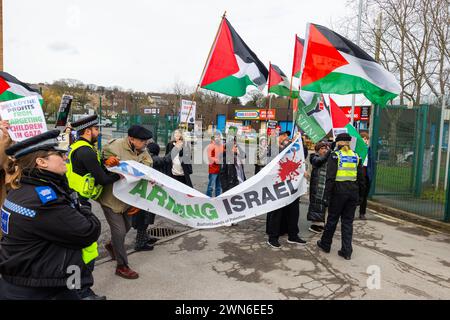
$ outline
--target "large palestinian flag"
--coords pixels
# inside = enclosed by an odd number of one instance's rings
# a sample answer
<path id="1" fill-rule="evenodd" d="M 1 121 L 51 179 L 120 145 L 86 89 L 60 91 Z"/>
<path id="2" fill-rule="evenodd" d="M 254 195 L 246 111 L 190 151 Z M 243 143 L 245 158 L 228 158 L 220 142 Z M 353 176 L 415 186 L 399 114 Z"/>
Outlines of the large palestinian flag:
<path id="1" fill-rule="evenodd" d="M 248 86 L 254 86 L 261 90 L 263 89 L 267 81 L 268 71 L 264 65 L 250 49 L 236 32 L 226 18 L 222 18 L 217 37 L 212 49 L 205 69 L 200 82 L 200 87 L 210 90 L 222 93 L 230 96 L 239 97 L 245 95 Z"/>
<path id="2" fill-rule="evenodd" d="M 341 133 L 345 132 L 352 136 L 351 147 L 360 157 L 362 162 L 364 162 L 368 152 L 368 148 L 364 141 L 357 131 L 350 122 L 350 121 L 345 114 L 330 96 L 330 110 L 333 126 L 333 132 L 335 136 Z"/>
<path id="3" fill-rule="evenodd" d="M 290 81 L 284 73 L 278 66 L 271 64 L 269 70 L 269 76 L 268 93 L 274 93 L 280 96 L 287 96 L 287 97 L 291 94 L 292 98 L 298 98 L 298 88 L 291 87 Z"/>
<path id="4" fill-rule="evenodd" d="M 13 100 L 25 97 L 34 95 L 38 96 L 42 105 L 42 98 L 38 90 L 32 88 L 28 85 L 20 81 L 16 78 L 8 73 L 4 72 L 0 72 L 0 101 L 6 101 Z"/>
<path id="5" fill-rule="evenodd" d="M 292 73 L 293 77 L 299 78 L 300 76 L 301 66 L 303 53 L 304 45 L 304 39 L 300 38 L 296 35 L 295 38 L 294 56 Z"/>
<path id="6" fill-rule="evenodd" d="M 384 106 L 390 100 L 396 97 L 400 93 L 401 88 L 393 74 L 390 73 L 359 47 L 347 39 L 336 33 L 322 26 L 314 24 L 308 24 L 307 31 L 307 39 L 305 47 L 306 52 L 305 61 L 302 73 L 301 85 L 303 90 L 325 93 L 345 94 L 360 93 L 364 94 L 372 103 Z"/>

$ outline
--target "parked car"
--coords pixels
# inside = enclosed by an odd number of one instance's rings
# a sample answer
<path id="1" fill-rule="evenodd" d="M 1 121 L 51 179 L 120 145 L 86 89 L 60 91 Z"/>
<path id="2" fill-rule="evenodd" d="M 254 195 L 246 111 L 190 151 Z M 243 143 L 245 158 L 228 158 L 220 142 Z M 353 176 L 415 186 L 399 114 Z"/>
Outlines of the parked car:
<path id="1" fill-rule="evenodd" d="M 113 123 L 110 119 L 105 118 L 101 118 L 101 124 L 105 127 L 112 127 Z"/>

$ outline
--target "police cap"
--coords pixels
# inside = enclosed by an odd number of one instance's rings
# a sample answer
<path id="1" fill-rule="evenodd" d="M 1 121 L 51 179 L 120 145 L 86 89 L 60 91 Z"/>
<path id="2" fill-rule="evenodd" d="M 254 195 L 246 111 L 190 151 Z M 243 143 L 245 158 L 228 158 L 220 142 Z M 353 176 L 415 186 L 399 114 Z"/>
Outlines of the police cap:
<path id="1" fill-rule="evenodd" d="M 28 154 L 38 151 L 42 150 L 47 151 L 55 151 L 66 152 L 67 150 L 60 148 L 57 138 L 60 134 L 60 130 L 55 129 L 27 139 L 17 143 L 6 149 L 5 152 L 8 156 L 11 156 L 18 159 Z"/>
<path id="2" fill-rule="evenodd" d="M 347 133 L 342 133 L 338 135 L 337 136 L 335 141 L 337 142 L 340 141 L 351 141 L 352 137 Z"/>
<path id="3" fill-rule="evenodd" d="M 151 131 L 147 129 L 142 126 L 138 125 L 132 125 L 128 130 L 128 136 L 134 138 L 144 140 L 148 140 L 152 138 L 152 136 L 153 136 Z"/>
<path id="4" fill-rule="evenodd" d="M 90 115 L 92 116 L 88 116 L 84 117 L 77 121 L 71 123 L 72 128 L 76 131 L 80 131 L 87 128 L 95 126 L 99 126 L 98 120 L 98 116 L 96 115 Z"/>

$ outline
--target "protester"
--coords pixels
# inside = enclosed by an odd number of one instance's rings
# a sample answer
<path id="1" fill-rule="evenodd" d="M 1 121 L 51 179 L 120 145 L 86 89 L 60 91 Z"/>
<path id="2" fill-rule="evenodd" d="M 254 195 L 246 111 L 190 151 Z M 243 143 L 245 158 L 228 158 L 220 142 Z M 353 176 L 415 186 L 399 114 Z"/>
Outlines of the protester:
<path id="1" fill-rule="evenodd" d="M 100 235 L 101 225 L 88 206 L 84 206 L 78 201 L 77 194 L 69 188 L 66 177 L 66 150 L 59 149 L 57 139 L 60 130 L 52 130 L 15 144 L 6 150 L 6 154 L 12 157 L 8 167 L 8 172 L 11 176 L 10 190 L 2 208 L 2 225 L 3 237 L 0 252 L 0 299 L 16 300 L 21 299 L 32 300 L 55 299 L 81 299 L 80 291 L 68 289 L 71 275 L 77 270 L 81 271 L 81 287 L 90 287 L 93 283 L 92 273 L 88 266 L 92 258 L 82 250 L 95 242 Z"/>
<path id="2" fill-rule="evenodd" d="M 363 173 L 365 181 L 365 188 L 360 202 L 359 217 L 362 220 L 366 220 L 367 199 L 370 192 L 371 185 L 373 177 L 373 171 L 374 165 L 373 158 L 371 153 L 370 144 L 370 140 L 369 135 L 367 131 L 363 131 L 359 133 L 368 147 L 368 151 L 367 156 L 363 164 Z"/>
<path id="3" fill-rule="evenodd" d="M 265 136 L 260 136 L 258 140 L 258 143 L 256 157 L 255 171 L 255 175 L 263 168 L 266 166 L 269 161 L 270 155 L 271 157 L 271 152 L 267 137 Z"/>
<path id="4" fill-rule="evenodd" d="M 222 164 L 220 170 L 220 182 L 222 187 L 222 191 L 225 192 L 231 189 L 239 184 L 244 182 L 246 179 L 243 162 L 246 157 L 244 150 L 237 144 L 237 140 L 236 135 L 229 131 L 229 140 L 225 145 L 223 149 L 223 158 Z"/>
<path id="5" fill-rule="evenodd" d="M 281 145 L 283 148 L 290 144 L 290 142 L 291 142 L 289 138 L 291 134 L 291 132 L 289 131 L 284 131 L 279 135 L 279 139 L 278 143 L 280 147 Z"/>
<path id="6" fill-rule="evenodd" d="M 299 206 L 300 197 L 291 202 L 291 203 L 284 207 L 271 212 L 267 213 L 266 224 L 266 232 L 268 235 L 268 239 L 267 244 L 271 247 L 276 249 L 281 248 L 281 244 L 279 242 L 279 237 L 287 233 L 288 234 L 288 238 L 287 242 L 293 244 L 306 244 L 306 241 L 299 237 L 299 229 L 298 224 L 300 207 Z M 292 141 L 288 138 L 279 139 L 279 151 L 281 152 L 293 142 L 297 137 L 296 135 Z M 304 145 L 303 138 L 299 142 L 303 144 L 303 148 L 305 159 L 308 157 L 308 151 Z M 283 133 L 284 135 L 291 134 L 288 131 Z"/>
<path id="7" fill-rule="evenodd" d="M 219 131 L 211 139 L 211 143 L 209 144 L 207 149 L 208 159 L 208 183 L 206 195 L 212 198 L 213 189 L 215 189 L 215 195 L 216 197 L 220 195 L 222 190 L 221 189 L 221 185 L 219 176 L 220 172 L 220 165 L 222 162 L 221 158 L 223 153 L 224 148 L 222 142 L 222 137 Z"/>
<path id="8" fill-rule="evenodd" d="M 309 198 L 310 202 L 308 207 L 307 220 L 313 222 L 309 228 L 310 231 L 316 233 L 322 233 L 324 226 L 326 209 L 324 201 L 324 195 L 326 179 L 327 165 L 328 158 L 331 152 L 329 143 L 325 141 L 320 141 L 315 146 L 315 153 L 310 155 L 310 161 L 312 168 L 310 183 L 310 191 Z"/>
<path id="9" fill-rule="evenodd" d="M 78 140 L 71 144 L 68 154 L 67 169 L 66 175 L 69 183 L 69 187 L 77 192 L 80 198 L 80 202 L 85 206 L 92 207 L 88 199 L 96 200 L 100 195 L 104 186 L 111 185 L 116 181 L 120 179 L 119 175 L 108 171 L 102 163 L 100 154 L 95 145 L 98 139 L 99 133 L 98 115 L 91 115 L 83 118 L 71 124 L 71 128 L 77 132 Z M 99 297 L 88 287 L 82 287 L 80 295 L 95 299 L 105 299 L 105 297 Z M 89 247 L 83 249 L 85 253 L 97 257 L 98 255 L 98 244 L 94 243 Z M 93 272 L 95 265 L 95 259 L 92 259 L 88 267 Z"/>
<path id="10" fill-rule="evenodd" d="M 173 132 L 173 138 L 166 147 L 165 162 L 166 160 L 166 172 L 169 176 L 182 183 L 191 187 L 193 187 L 190 177 L 193 172 L 192 167 L 190 156 L 190 151 L 188 145 L 184 143 L 183 134 L 181 130 L 178 129 Z"/>
<path id="11" fill-rule="evenodd" d="M 117 260 L 117 264 L 115 274 L 126 279 L 137 279 L 140 275 L 130 268 L 129 265 L 125 245 L 125 237 L 131 227 L 131 216 L 139 213 L 140 209 L 132 207 L 116 198 L 113 194 L 113 185 L 106 185 L 99 199 L 101 205 L 107 221 L 110 227 L 112 248 L 107 248 L 112 258 Z M 152 165 L 152 159 L 146 148 L 148 141 L 152 136 L 152 133 L 144 127 L 137 125 L 133 125 L 128 130 L 128 136 L 123 138 L 112 140 L 104 146 L 103 151 L 107 166 L 116 166 L 120 161 L 133 160 L 148 166 Z M 142 250 L 152 250 L 153 246 L 146 241 L 145 236 L 146 230 L 139 228 L 136 245 Z"/>
<path id="12" fill-rule="evenodd" d="M 364 180 L 361 161 L 358 155 L 350 149 L 351 136 L 345 132 L 336 136 L 336 142 L 338 150 L 333 152 L 329 158 L 327 164 L 327 170 L 325 192 L 325 204 L 329 207 L 327 221 L 321 239 L 316 243 L 324 252 L 329 253 L 338 221 L 341 219 L 341 228 L 342 246 L 337 254 L 347 260 L 351 260 L 352 250 L 352 245 L 353 223 L 356 207 L 361 198 L 364 191 Z"/>

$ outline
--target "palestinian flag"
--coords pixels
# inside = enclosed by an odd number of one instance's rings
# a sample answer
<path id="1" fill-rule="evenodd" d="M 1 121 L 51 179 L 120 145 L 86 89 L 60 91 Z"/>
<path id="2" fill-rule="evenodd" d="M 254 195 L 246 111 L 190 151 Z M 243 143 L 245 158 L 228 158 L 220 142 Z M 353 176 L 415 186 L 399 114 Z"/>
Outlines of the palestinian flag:
<path id="1" fill-rule="evenodd" d="M 223 17 L 216 40 L 213 46 L 200 82 L 200 87 L 235 97 L 240 97 L 246 94 L 246 90 L 248 86 L 254 86 L 261 90 L 263 89 L 267 81 L 268 75 L 268 70 L 236 32 L 226 18 Z"/>
<path id="2" fill-rule="evenodd" d="M 296 38 L 295 43 L 294 53 L 293 66 L 292 73 L 293 77 L 300 78 L 301 65 L 302 61 L 304 45 L 304 39 L 300 38 L 296 35 L 295 38 Z"/>
<path id="3" fill-rule="evenodd" d="M 42 104 L 43 101 L 38 90 L 32 88 L 28 85 L 20 81 L 16 78 L 8 73 L 0 71 L 0 101 L 6 101 L 13 100 L 25 97 L 34 95 L 38 96 Z"/>
<path id="4" fill-rule="evenodd" d="M 326 93 L 344 94 L 361 93 L 365 95 L 372 103 L 384 106 L 388 101 L 393 99 L 401 92 L 401 88 L 393 74 L 390 73 L 359 47 L 347 39 L 336 33 L 322 26 L 314 24 L 308 24 L 307 33 L 308 35 L 305 47 L 306 53 L 301 82 L 302 89 L 308 91 Z"/>
<path id="5" fill-rule="evenodd" d="M 290 82 L 285 74 L 281 70 L 278 66 L 271 64 L 269 70 L 269 78 L 268 93 L 274 93 L 280 96 L 287 96 L 287 97 L 291 94 L 292 98 L 298 98 L 298 89 L 292 88 Z"/>
<path id="6" fill-rule="evenodd" d="M 325 107 L 320 94 L 305 91 L 301 91 L 298 101 L 298 108 L 296 116 L 296 123 L 314 143 L 318 142 L 328 134 L 332 128 L 332 124 L 329 112 Z"/>
<path id="7" fill-rule="evenodd" d="M 368 152 L 368 148 L 364 141 L 355 128 L 351 125 L 349 120 L 339 106 L 330 97 L 330 110 L 332 119 L 333 127 L 333 132 L 335 136 L 341 133 L 345 132 L 352 136 L 351 147 L 361 158 L 362 163 L 364 162 Z"/>

